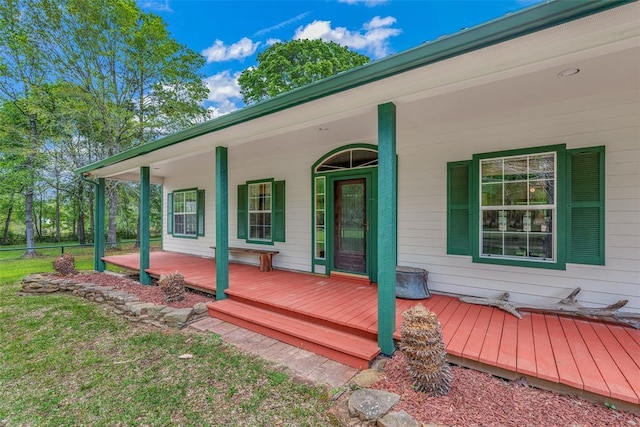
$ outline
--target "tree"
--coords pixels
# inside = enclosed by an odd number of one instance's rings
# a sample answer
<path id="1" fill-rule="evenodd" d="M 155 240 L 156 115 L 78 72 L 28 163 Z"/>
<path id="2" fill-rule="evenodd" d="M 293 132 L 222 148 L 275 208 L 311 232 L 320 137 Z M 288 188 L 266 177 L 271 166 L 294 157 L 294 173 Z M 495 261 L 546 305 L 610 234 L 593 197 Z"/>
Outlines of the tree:
<path id="1" fill-rule="evenodd" d="M 305 40 L 276 43 L 257 55 L 258 66 L 249 68 L 242 72 L 238 79 L 244 102 L 248 104 L 261 101 L 296 88 L 307 85 L 347 70 L 360 66 L 369 62 L 369 58 L 348 49 L 333 42 L 325 42 L 321 40 Z"/>
<path id="2" fill-rule="evenodd" d="M 204 65 L 204 58 L 171 38 L 165 24 L 160 17 L 141 11 L 133 0 L 35 0 L 29 10 L 35 33 L 46 58 L 59 79 L 73 85 L 77 102 L 86 105 L 77 110 L 89 113 L 92 122 L 88 123 L 85 116 L 70 117 L 78 123 L 77 130 L 82 132 L 80 140 L 88 142 L 87 152 L 93 151 L 99 159 L 111 156 L 131 147 L 150 141 L 164 134 L 174 132 L 206 117 L 206 111 L 200 103 L 207 95 L 207 89 L 198 70 Z M 115 245 L 119 194 L 117 182 L 110 182 L 107 189 L 109 218 L 108 223 L 108 242 Z"/>

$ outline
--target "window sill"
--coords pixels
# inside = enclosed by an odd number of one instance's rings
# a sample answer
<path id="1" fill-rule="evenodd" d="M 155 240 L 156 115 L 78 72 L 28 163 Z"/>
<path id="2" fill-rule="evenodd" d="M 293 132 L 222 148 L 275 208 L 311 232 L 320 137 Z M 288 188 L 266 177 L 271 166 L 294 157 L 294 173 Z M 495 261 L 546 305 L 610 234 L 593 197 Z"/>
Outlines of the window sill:
<path id="1" fill-rule="evenodd" d="M 504 265 L 509 266 L 533 268 L 537 268 L 555 270 L 566 270 L 566 263 L 558 261 L 554 262 L 534 261 L 494 257 L 485 257 L 473 256 L 473 262 L 483 264 Z"/>

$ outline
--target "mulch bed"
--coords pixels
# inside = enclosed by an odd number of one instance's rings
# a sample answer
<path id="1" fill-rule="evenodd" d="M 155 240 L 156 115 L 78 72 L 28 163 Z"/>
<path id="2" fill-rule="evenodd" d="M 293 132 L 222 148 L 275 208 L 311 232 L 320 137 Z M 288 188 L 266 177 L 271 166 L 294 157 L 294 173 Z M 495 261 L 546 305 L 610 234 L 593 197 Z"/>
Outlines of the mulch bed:
<path id="1" fill-rule="evenodd" d="M 414 391 L 411 385 L 411 380 L 402 351 L 397 351 L 391 360 L 386 363 L 384 370 L 385 377 L 371 388 L 393 392 L 401 395 L 401 401 L 393 410 L 405 410 L 420 422 L 441 424 L 451 426 L 578 426 L 582 427 L 621 426 L 627 427 L 640 426 L 640 418 L 629 413 L 617 411 L 574 397 L 532 388 L 517 382 L 503 380 L 490 375 L 469 369 L 453 366 L 452 370 L 453 378 L 451 390 L 447 396 L 437 397 Z"/>
<path id="2" fill-rule="evenodd" d="M 141 301 L 154 303 L 159 305 L 163 305 L 175 308 L 187 308 L 192 307 L 198 303 L 205 303 L 214 301 L 213 296 L 207 296 L 199 292 L 186 291 L 184 300 L 169 303 L 165 301 L 163 291 L 156 285 L 146 286 L 131 278 L 114 274 L 96 273 L 79 273 L 79 274 L 64 276 L 67 278 L 81 282 L 94 283 L 102 286 L 106 286 L 132 294 L 137 296 Z"/>

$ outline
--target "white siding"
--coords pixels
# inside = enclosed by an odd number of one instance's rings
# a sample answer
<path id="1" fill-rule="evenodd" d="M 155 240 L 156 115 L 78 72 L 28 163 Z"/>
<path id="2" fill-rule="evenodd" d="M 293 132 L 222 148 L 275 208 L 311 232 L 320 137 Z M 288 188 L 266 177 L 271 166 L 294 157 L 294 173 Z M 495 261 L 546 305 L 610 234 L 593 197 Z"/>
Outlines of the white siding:
<path id="1" fill-rule="evenodd" d="M 548 303 L 565 296 L 576 287 L 583 288 L 577 299 L 586 305 L 602 305 L 628 298 L 627 310 L 640 311 L 640 107 L 637 94 L 631 94 L 627 105 L 612 104 L 607 107 L 603 99 L 594 102 L 599 108 L 589 109 L 592 99 L 535 108 L 461 123 L 441 123 L 428 128 L 398 129 L 399 179 L 399 263 L 427 269 L 429 273 L 429 287 L 436 291 L 483 296 L 495 296 L 502 292 L 509 292 L 514 301 Z M 446 255 L 446 164 L 451 161 L 466 160 L 479 153 L 563 143 L 568 149 L 601 145 L 606 146 L 606 260 L 604 266 L 568 264 L 565 271 L 482 264 L 474 264 L 469 256 Z M 398 123 L 402 125 L 402 107 L 398 113 Z"/>

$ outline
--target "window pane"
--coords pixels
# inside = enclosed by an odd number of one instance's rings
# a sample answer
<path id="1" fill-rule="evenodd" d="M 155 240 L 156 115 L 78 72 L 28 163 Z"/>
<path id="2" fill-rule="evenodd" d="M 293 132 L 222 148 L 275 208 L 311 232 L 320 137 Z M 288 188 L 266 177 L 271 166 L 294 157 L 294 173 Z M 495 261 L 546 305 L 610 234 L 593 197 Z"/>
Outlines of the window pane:
<path id="1" fill-rule="evenodd" d="M 553 153 L 550 154 L 548 154 L 533 156 L 530 157 L 529 168 L 529 179 L 554 179 L 555 161 L 554 162 L 555 157 Z"/>
<path id="2" fill-rule="evenodd" d="M 483 231 L 499 231 L 499 211 L 491 210 L 493 211 L 483 211 L 482 213 L 483 217 L 482 222 Z"/>
<path id="3" fill-rule="evenodd" d="M 325 222 L 325 218 L 324 211 L 316 211 L 316 226 L 324 226 Z"/>
<path id="4" fill-rule="evenodd" d="M 527 157 L 516 157 L 514 158 L 508 158 L 504 160 L 504 181 L 527 180 L 528 162 Z"/>
<path id="5" fill-rule="evenodd" d="M 545 180 L 543 181 L 531 181 L 529 187 L 529 204 L 554 204 L 554 180 Z"/>
<path id="6" fill-rule="evenodd" d="M 505 184 L 504 189 L 504 205 L 527 205 L 527 182 L 510 182 Z"/>
<path id="7" fill-rule="evenodd" d="M 189 215 L 185 215 L 185 221 L 186 225 L 184 234 L 189 235 L 196 235 L 197 231 L 197 216 L 194 214 L 187 214 Z"/>
<path id="8" fill-rule="evenodd" d="M 315 187 L 316 195 L 324 194 L 325 192 L 325 179 L 322 177 L 320 177 L 315 179 L 316 189 Z"/>
<path id="9" fill-rule="evenodd" d="M 182 214 L 175 214 L 174 217 L 174 234 L 184 234 L 185 228 L 185 222 L 184 215 Z"/>
<path id="10" fill-rule="evenodd" d="M 197 193 L 194 191 L 191 191 L 184 193 L 185 201 L 185 208 L 184 212 L 189 213 L 196 213 L 197 209 Z"/>
<path id="11" fill-rule="evenodd" d="M 355 168 L 356 167 L 363 167 L 370 166 L 378 164 L 378 153 L 373 151 L 368 150 L 364 150 L 358 149 L 360 150 L 352 150 L 352 163 L 351 167 Z"/>
<path id="12" fill-rule="evenodd" d="M 524 233 L 504 233 L 504 255 L 510 256 L 514 256 L 523 257 L 527 256 L 528 249 L 527 242 L 527 235 Z"/>
<path id="13" fill-rule="evenodd" d="M 482 184 L 482 206 L 503 206 L 503 184 L 499 183 L 497 184 Z"/>
<path id="14" fill-rule="evenodd" d="M 552 233 L 536 233 L 531 235 L 530 234 L 529 253 L 529 257 L 540 258 L 553 259 L 553 254 Z"/>
<path id="15" fill-rule="evenodd" d="M 184 212 L 184 193 L 182 192 L 177 192 L 179 193 L 174 193 L 173 199 L 174 207 L 174 212 L 176 212 L 180 213 Z"/>
<path id="16" fill-rule="evenodd" d="M 502 159 L 497 159 L 495 160 L 484 160 L 481 162 L 482 174 L 482 182 L 502 182 L 503 178 L 503 170 L 502 172 L 503 163 Z"/>
<path id="17" fill-rule="evenodd" d="M 315 253 L 316 258 L 320 259 L 324 259 L 325 257 L 325 244 L 321 242 L 317 242 L 319 243 L 316 243 L 316 255 Z"/>
<path id="18" fill-rule="evenodd" d="M 483 248 L 483 254 L 490 255 L 502 255 L 502 233 L 483 233 L 483 242 L 482 240 Z"/>

